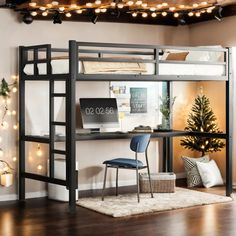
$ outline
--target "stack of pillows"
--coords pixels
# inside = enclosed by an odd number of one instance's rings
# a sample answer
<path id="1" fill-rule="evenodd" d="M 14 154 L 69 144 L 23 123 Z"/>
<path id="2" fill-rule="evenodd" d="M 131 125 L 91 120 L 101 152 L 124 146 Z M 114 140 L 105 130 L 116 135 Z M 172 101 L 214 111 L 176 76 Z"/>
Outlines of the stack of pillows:
<path id="1" fill-rule="evenodd" d="M 195 158 L 187 157 L 183 156 L 182 158 L 187 176 L 187 183 L 188 187 L 204 186 L 204 187 L 208 188 L 219 185 L 223 185 L 223 180 L 220 172 L 215 161 L 214 160 L 210 160 L 208 155 L 199 158 Z"/>

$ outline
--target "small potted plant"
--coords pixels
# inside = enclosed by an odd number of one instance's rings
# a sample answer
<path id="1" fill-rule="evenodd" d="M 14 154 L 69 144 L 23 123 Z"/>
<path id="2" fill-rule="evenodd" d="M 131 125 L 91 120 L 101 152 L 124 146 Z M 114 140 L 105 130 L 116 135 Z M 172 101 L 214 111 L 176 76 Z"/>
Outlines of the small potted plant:
<path id="1" fill-rule="evenodd" d="M 166 95 L 167 96 L 160 96 L 160 100 L 161 102 L 160 107 L 160 111 L 162 114 L 162 124 L 158 126 L 158 129 L 161 130 L 167 131 L 171 130 L 170 123 L 170 116 L 172 112 L 172 109 L 176 99 L 176 97 L 170 98 L 170 97 Z"/>

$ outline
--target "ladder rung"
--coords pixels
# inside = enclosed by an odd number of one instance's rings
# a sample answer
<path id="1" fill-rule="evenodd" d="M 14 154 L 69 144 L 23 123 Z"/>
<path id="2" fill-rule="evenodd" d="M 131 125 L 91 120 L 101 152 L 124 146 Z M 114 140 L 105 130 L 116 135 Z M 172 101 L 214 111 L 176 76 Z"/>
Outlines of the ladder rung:
<path id="1" fill-rule="evenodd" d="M 60 126 L 66 126 L 66 122 L 61 122 L 53 121 L 52 120 L 51 125 Z"/>
<path id="2" fill-rule="evenodd" d="M 52 93 L 52 97 L 66 97 L 66 94 L 64 93 Z"/>
<path id="3" fill-rule="evenodd" d="M 62 150 L 59 150 L 55 149 L 51 151 L 53 152 L 52 153 L 56 154 L 65 155 L 66 155 L 66 151 Z"/>

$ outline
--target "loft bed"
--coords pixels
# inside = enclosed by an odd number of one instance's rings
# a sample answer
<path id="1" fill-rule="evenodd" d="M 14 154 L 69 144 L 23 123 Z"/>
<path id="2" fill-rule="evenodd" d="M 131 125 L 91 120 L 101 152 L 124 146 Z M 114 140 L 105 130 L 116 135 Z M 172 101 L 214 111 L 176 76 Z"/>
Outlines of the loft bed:
<path id="1" fill-rule="evenodd" d="M 69 206 L 71 210 L 75 209 L 76 203 L 75 192 L 78 186 L 77 179 L 77 174 L 75 165 L 76 161 L 76 141 L 110 139 L 126 139 L 131 137 L 135 134 L 103 134 L 81 135 L 76 134 L 76 94 L 75 87 L 76 81 L 139 81 L 166 82 L 167 86 L 167 95 L 171 97 L 172 91 L 172 81 L 225 81 L 226 87 L 226 133 L 209 133 L 178 131 L 153 133 L 152 138 L 163 137 L 163 153 L 165 170 L 169 171 L 173 171 L 172 144 L 172 138 L 178 136 L 184 136 L 188 135 L 226 139 L 226 195 L 230 196 L 232 192 L 232 98 L 233 91 L 232 86 L 233 79 L 232 70 L 231 48 L 195 47 L 181 47 L 149 45 L 95 43 L 69 41 L 69 49 L 53 48 L 49 45 L 39 45 L 26 47 L 22 46 L 19 48 L 20 104 L 19 102 L 20 118 L 19 173 L 19 200 L 25 200 L 25 178 L 66 186 L 69 191 Z M 49 137 L 26 135 L 25 130 L 25 81 L 49 81 L 49 130 Z M 26 172 L 25 167 L 25 142 L 33 142 L 49 144 L 49 176 L 44 176 Z M 65 122 L 56 122 L 54 119 L 54 97 L 65 97 L 66 101 L 66 117 Z M 54 178 L 54 154 L 64 155 L 66 160 L 66 179 L 64 180 Z M 56 81 L 65 81 L 65 93 L 55 93 L 54 86 Z M 56 137 L 55 132 L 55 126 L 65 126 L 65 137 Z M 61 142 L 66 140 L 65 150 L 59 150 L 55 149 L 55 142 Z"/>

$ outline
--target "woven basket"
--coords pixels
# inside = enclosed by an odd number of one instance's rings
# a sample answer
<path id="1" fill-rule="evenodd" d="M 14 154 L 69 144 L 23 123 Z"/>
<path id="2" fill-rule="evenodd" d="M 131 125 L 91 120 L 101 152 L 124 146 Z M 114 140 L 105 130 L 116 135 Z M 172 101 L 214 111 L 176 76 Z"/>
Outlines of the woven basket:
<path id="1" fill-rule="evenodd" d="M 176 175 L 173 173 L 154 173 L 152 174 L 151 175 L 151 180 L 153 191 L 153 192 L 160 193 L 171 193 L 175 192 L 175 187 Z M 149 179 L 147 173 L 143 173 L 141 174 L 140 175 L 139 181 L 140 185 L 140 192 L 145 193 L 150 193 Z"/>

